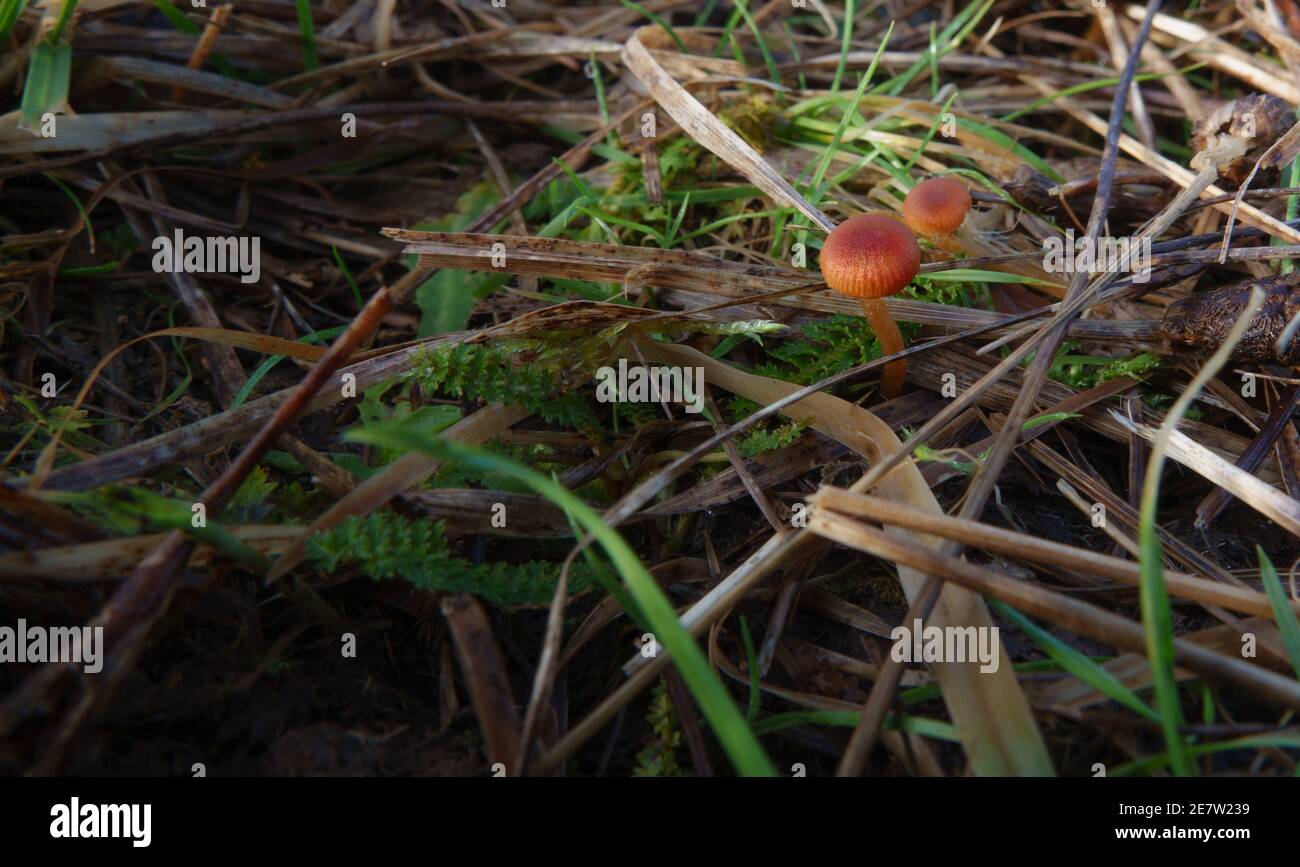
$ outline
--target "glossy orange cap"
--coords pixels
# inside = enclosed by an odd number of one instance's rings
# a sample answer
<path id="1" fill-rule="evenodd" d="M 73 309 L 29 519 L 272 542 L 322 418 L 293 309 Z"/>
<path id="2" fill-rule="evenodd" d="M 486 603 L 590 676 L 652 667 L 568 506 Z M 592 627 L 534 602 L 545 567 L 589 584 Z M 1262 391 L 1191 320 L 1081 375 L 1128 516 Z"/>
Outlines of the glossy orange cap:
<path id="1" fill-rule="evenodd" d="M 881 298 L 899 293 L 918 273 L 920 265 L 920 250 L 915 237 L 903 224 L 892 218 L 881 214 L 856 215 L 843 222 L 830 233 L 823 245 L 820 255 L 820 266 L 824 280 L 830 288 L 847 295 L 865 299 Z"/>
<path id="2" fill-rule="evenodd" d="M 961 225 L 972 204 L 970 193 L 960 182 L 947 177 L 934 177 L 921 182 L 908 193 L 903 203 L 902 210 L 905 222 L 914 232 L 929 237 L 950 234 Z"/>

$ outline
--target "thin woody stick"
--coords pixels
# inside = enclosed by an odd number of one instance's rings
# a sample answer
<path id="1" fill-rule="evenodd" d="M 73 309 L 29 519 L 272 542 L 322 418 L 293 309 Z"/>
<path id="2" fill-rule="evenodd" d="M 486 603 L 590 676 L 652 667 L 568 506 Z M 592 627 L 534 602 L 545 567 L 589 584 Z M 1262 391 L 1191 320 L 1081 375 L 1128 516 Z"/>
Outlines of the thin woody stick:
<path id="1" fill-rule="evenodd" d="M 839 488 L 823 487 L 811 501 L 815 506 L 858 518 L 901 527 L 958 541 L 966 545 L 1035 562 L 1094 574 L 1135 586 L 1140 583 L 1138 563 L 1084 549 L 1049 541 L 971 520 L 946 516 L 938 518 L 908 505 L 865 494 L 856 494 Z M 1170 572 L 1164 577 L 1171 592 L 1180 597 L 1270 619 L 1275 617 L 1270 601 L 1264 594 L 1249 589 L 1223 584 L 1193 575 Z M 1292 602 L 1293 607 L 1300 613 L 1300 602 Z"/>
<path id="2" fill-rule="evenodd" d="M 193 70 L 199 70 L 205 64 L 214 44 L 224 28 L 233 8 L 232 4 L 225 4 L 214 9 L 207 23 L 186 64 L 187 68 Z M 177 85 L 172 92 L 172 101 L 179 103 L 184 100 L 185 88 L 181 85 Z"/>
<path id="3" fill-rule="evenodd" d="M 1049 619 L 1064 628 L 1119 647 L 1141 653 L 1146 651 L 1143 626 L 1090 603 L 1025 582 L 943 553 L 893 539 L 880 530 L 826 510 L 813 512 L 808 528 L 825 537 L 890 561 L 937 575 L 977 593 L 999 599 L 1028 614 Z M 1179 637 L 1172 640 L 1177 663 L 1214 679 L 1229 681 L 1282 707 L 1300 709 L 1300 685 L 1296 681 L 1240 659 L 1211 651 Z"/>

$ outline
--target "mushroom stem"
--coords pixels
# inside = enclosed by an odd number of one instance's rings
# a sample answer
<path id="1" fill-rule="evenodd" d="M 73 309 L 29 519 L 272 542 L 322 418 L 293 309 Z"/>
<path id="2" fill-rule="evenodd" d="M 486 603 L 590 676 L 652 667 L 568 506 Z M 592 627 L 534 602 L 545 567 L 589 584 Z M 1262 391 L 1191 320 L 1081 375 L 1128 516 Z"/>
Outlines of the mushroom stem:
<path id="1" fill-rule="evenodd" d="M 874 299 L 861 299 L 862 309 L 881 345 L 882 356 L 888 356 L 902 351 L 905 347 L 904 339 L 884 300 L 880 298 Z M 904 359 L 886 365 L 882 374 L 881 391 L 885 398 L 892 399 L 899 395 L 905 380 L 907 364 Z"/>

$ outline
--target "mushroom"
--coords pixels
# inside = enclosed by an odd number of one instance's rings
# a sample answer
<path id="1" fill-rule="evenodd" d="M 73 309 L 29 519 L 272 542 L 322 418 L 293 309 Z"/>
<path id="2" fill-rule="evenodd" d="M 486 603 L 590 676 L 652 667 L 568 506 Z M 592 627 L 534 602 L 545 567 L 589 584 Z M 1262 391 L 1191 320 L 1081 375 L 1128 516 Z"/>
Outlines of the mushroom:
<path id="1" fill-rule="evenodd" d="M 904 222 L 917 234 L 933 239 L 952 234 L 960 227 L 972 203 L 971 195 L 963 185 L 957 181 L 946 177 L 933 177 L 918 183 L 905 197 L 902 207 Z"/>
<path id="2" fill-rule="evenodd" d="M 883 299 L 902 291 L 919 272 L 920 250 L 914 235 L 901 222 L 881 214 L 855 215 L 837 226 L 827 237 L 820 254 L 820 265 L 825 283 L 834 290 L 860 300 L 863 311 L 879 341 L 883 355 L 888 356 L 902 351 L 905 345 L 900 331 Z M 906 372 L 906 361 L 898 361 L 886 365 L 882 378 L 881 392 L 888 398 L 896 397 L 901 390 Z"/>
<path id="3" fill-rule="evenodd" d="M 971 209 L 972 197 L 964 183 L 950 177 L 940 176 L 926 179 L 915 186 L 905 197 L 902 207 L 904 222 L 918 235 L 924 237 L 937 248 L 949 253 L 953 258 L 999 256 L 1007 252 L 1006 248 L 990 243 L 990 236 L 975 225 L 968 226 L 958 235 Z M 1058 297 L 1063 297 L 1065 288 L 1037 262 L 1014 261 L 992 267 L 1035 279 L 1045 288 L 1059 286 Z"/>

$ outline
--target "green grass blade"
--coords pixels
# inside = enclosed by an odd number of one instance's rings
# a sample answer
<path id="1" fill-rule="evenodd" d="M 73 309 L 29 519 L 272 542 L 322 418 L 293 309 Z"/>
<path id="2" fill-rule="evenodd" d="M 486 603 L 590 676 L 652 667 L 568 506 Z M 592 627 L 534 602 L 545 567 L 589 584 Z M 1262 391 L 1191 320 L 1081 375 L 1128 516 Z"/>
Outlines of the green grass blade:
<path id="1" fill-rule="evenodd" d="M 964 9 L 943 30 L 927 52 L 916 61 L 905 72 L 873 89 L 873 93 L 882 93 L 892 96 L 900 94 L 916 76 L 928 68 L 931 54 L 942 56 L 957 47 L 974 29 L 993 5 L 994 0 L 973 3 Z"/>
<path id="2" fill-rule="evenodd" d="M 42 172 L 42 176 L 59 188 L 72 202 L 84 224 L 93 249 L 94 228 L 89 214 L 85 209 L 81 201 L 71 189 L 57 177 L 51 174 Z"/>
<path id="3" fill-rule="evenodd" d="M 667 21 L 660 16 L 650 11 L 641 5 L 630 0 L 619 0 L 624 7 L 637 12 L 664 30 L 673 41 L 682 54 L 689 54 L 688 48 Z"/>
<path id="4" fill-rule="evenodd" d="M 1294 669 L 1300 679 L 1300 627 L 1294 610 L 1273 564 L 1261 546 L 1257 545 L 1256 549 L 1264 588 L 1270 602 L 1285 647 Z"/>
<path id="5" fill-rule="evenodd" d="M 259 575 L 265 575 L 271 564 L 270 559 L 253 548 L 214 520 L 205 520 L 204 526 L 194 527 L 192 504 L 169 498 L 143 489 L 122 486 L 114 488 L 114 495 L 110 500 L 101 492 L 47 492 L 41 496 L 50 502 L 103 507 L 104 503 L 111 502 L 110 511 L 119 517 L 135 519 L 141 523 L 140 530 L 146 529 L 146 525 L 182 531 L 194 539 L 211 547 L 220 554 L 248 568 Z"/>
<path id="6" fill-rule="evenodd" d="M 319 63 L 314 31 L 314 25 L 310 7 L 310 0 L 296 0 L 298 23 L 303 42 L 304 65 L 307 70 L 314 70 L 319 67 Z"/>
<path id="7" fill-rule="evenodd" d="M 751 776 L 775 776 L 776 771 L 738 708 L 692 636 L 681 626 L 672 605 L 631 548 L 614 528 L 608 526 L 596 511 L 559 483 L 515 462 L 473 447 L 391 427 L 350 431 L 348 439 L 406 451 L 414 450 L 512 477 L 568 511 L 602 547 L 640 607 L 659 643 L 671 653 L 675 664 L 723 748 L 739 773 Z"/>
<path id="8" fill-rule="evenodd" d="M 1214 743 L 1193 745 L 1188 750 L 1191 757 L 1196 758 L 1239 749 L 1282 748 L 1300 749 L 1300 735 L 1292 731 L 1248 736 L 1234 740 Z M 1107 770 L 1107 777 L 1124 777 L 1149 774 L 1164 767 L 1170 763 L 1169 753 L 1162 753 L 1145 757 Z"/>
<path id="9" fill-rule="evenodd" d="M 925 279 L 934 282 L 1007 282 L 1027 284 L 1043 284 L 1042 280 L 1028 276 L 975 268 L 953 268 L 942 271 L 930 272 L 921 276 Z"/>
<path id="10" fill-rule="evenodd" d="M 1286 169 L 1286 185 L 1293 188 L 1300 186 L 1300 157 L 1296 157 Z M 1295 195 L 1286 197 L 1286 220 L 1291 221 L 1296 219 L 1299 203 Z M 1283 274 L 1290 274 L 1294 269 L 1294 259 L 1285 259 L 1280 263 L 1279 272 Z M 1280 239 L 1275 237 L 1270 239 L 1270 246 L 1279 246 L 1284 242 Z M 1300 109 L 1297 109 L 1296 116 L 1300 121 Z"/>
<path id="11" fill-rule="evenodd" d="M 331 249 L 333 257 L 341 273 L 351 290 L 358 310 L 365 306 L 361 291 L 354 277 L 344 261 L 336 246 L 331 243 Z"/>
<path id="12" fill-rule="evenodd" d="M 989 598 L 988 605 L 1003 617 L 1012 622 L 1067 672 L 1092 688 L 1149 719 L 1159 722 L 1160 717 L 1110 672 L 1034 623 L 1029 618 L 1010 606 Z"/>
<path id="13" fill-rule="evenodd" d="M 1036 170 L 1055 181 L 1060 182 L 1064 180 L 1057 170 L 1040 156 L 1006 134 L 988 125 L 958 116 L 957 121 L 958 127 L 979 135 L 992 143 L 1007 148 L 1033 166 Z"/>
<path id="14" fill-rule="evenodd" d="M 704 7 L 697 16 L 693 24 L 694 27 L 702 27 L 708 20 L 717 4 L 718 0 L 708 0 Z"/>
<path id="15" fill-rule="evenodd" d="M 691 193 L 688 191 L 684 197 L 680 207 L 673 221 L 664 235 L 663 245 L 665 249 L 675 246 L 679 232 L 691 200 Z"/>
<path id="16" fill-rule="evenodd" d="M 28 0 L 0 0 L 0 47 L 5 43 L 25 8 Z"/>
<path id="17" fill-rule="evenodd" d="M 50 32 L 45 38 L 47 42 L 54 43 L 59 42 L 77 6 L 79 0 L 65 0 L 54 28 Z"/>
<path id="18" fill-rule="evenodd" d="M 954 91 L 948 97 L 935 115 L 933 121 L 922 138 L 920 144 L 904 164 L 903 169 L 905 173 L 910 173 L 915 164 L 924 154 L 926 149 L 942 125 L 944 115 L 950 112 L 952 106 L 958 96 L 958 92 Z"/>
<path id="19" fill-rule="evenodd" d="M 1004 122 L 1011 122 L 1061 98 L 1108 87 L 1112 87 L 1119 83 L 1119 77 L 1092 80 L 1064 88 L 1035 100 L 1024 106 L 1006 114 L 1000 119 Z M 1134 81 L 1139 83 L 1156 80 L 1169 76 L 1179 76 L 1206 65 L 1198 62 L 1182 69 L 1166 73 L 1139 73 L 1134 76 Z"/>
<path id="20" fill-rule="evenodd" d="M 1181 733 L 1183 718 L 1174 671 L 1174 654 L 1171 606 L 1163 574 L 1163 552 L 1156 521 L 1160 481 L 1170 437 L 1195 397 L 1227 362 L 1264 300 L 1263 290 L 1256 287 L 1229 333 L 1170 408 L 1154 440 L 1140 500 L 1138 532 L 1140 580 L 1139 595 L 1149 663 L 1172 771 L 1179 776 L 1191 775 L 1195 770 Z"/>
<path id="21" fill-rule="evenodd" d="M 764 61 L 769 77 L 776 86 L 782 86 L 778 69 L 774 58 L 760 29 L 750 13 L 745 0 L 732 0 L 737 10 L 743 18 L 753 35 Z M 778 90 L 778 99 L 783 98 Z"/>
<path id="22" fill-rule="evenodd" d="M 590 52 L 588 60 L 588 67 L 591 71 L 591 75 L 599 112 L 600 120 L 603 126 L 609 124 L 610 117 L 601 67 L 594 52 Z M 606 140 L 608 147 L 616 147 L 615 133 L 611 130 Z"/>
<path id="23" fill-rule="evenodd" d="M 169 0 L 154 0 L 154 4 L 162 15 L 178 30 L 188 35 L 199 35 L 202 29 L 191 21 Z"/>
<path id="24" fill-rule="evenodd" d="M 1157 530 L 1156 519 L 1160 466 L 1156 461 L 1164 455 L 1156 455 L 1151 461 L 1142 494 L 1139 525 L 1140 605 L 1154 690 L 1173 772 L 1181 777 L 1194 774 L 1194 766 L 1187 753 L 1181 730 L 1183 718 L 1175 675 L 1172 616 L 1168 594 L 1163 575 L 1163 551 Z"/>
<path id="25" fill-rule="evenodd" d="M 893 22 L 891 22 L 868 68 L 861 76 L 857 88 L 844 110 L 831 142 L 823 152 L 807 189 L 810 194 L 816 194 L 813 204 L 818 204 L 821 199 L 819 189 L 830 165 L 834 153 L 838 148 L 845 133 L 874 74 L 881 56 L 887 46 L 893 31 Z"/>
<path id="26" fill-rule="evenodd" d="M 641 232 L 654 239 L 661 249 L 666 247 L 665 237 L 661 232 L 643 223 L 609 214 L 595 207 L 580 207 L 580 211 L 595 219 Z"/>
<path id="27" fill-rule="evenodd" d="M 630 597 L 625 589 L 609 571 L 597 553 L 589 545 L 582 548 L 582 554 L 598 580 L 610 595 L 636 625 L 648 629 L 648 622 L 634 600 Z M 582 538 L 581 527 L 572 512 L 565 509 L 566 518 L 576 538 Z"/>
<path id="28" fill-rule="evenodd" d="M 855 0 L 846 0 L 840 54 L 839 59 L 832 83 L 831 89 L 832 93 L 838 93 L 846 66 L 853 30 L 853 21 L 855 14 Z"/>
<path id="29" fill-rule="evenodd" d="M 754 724 L 755 733 L 761 736 L 803 725 L 856 728 L 861 715 L 860 711 L 815 710 L 787 712 L 768 716 Z M 952 743 L 961 743 L 955 726 L 946 722 L 919 717 L 888 714 L 883 729 L 891 731 L 902 731 Z"/>
<path id="30" fill-rule="evenodd" d="M 261 380 L 281 361 L 287 356 L 281 355 L 271 355 L 261 362 L 237 393 L 231 402 L 230 409 L 236 409 L 244 403 Z M 309 344 L 315 344 L 326 339 L 332 339 L 344 331 L 345 326 L 337 326 L 310 333 L 299 338 L 298 342 Z"/>
<path id="31" fill-rule="evenodd" d="M 750 631 L 746 620 L 742 614 L 740 621 L 742 639 L 746 654 L 750 685 L 749 700 L 745 717 L 751 722 L 755 719 L 760 705 L 761 696 L 757 656 Z"/>
<path id="32" fill-rule="evenodd" d="M 41 42 L 34 49 L 30 60 L 21 105 L 21 129 L 38 130 L 43 116 L 47 113 L 57 113 L 65 107 L 69 87 L 72 55 L 71 46 L 66 42 Z"/>

